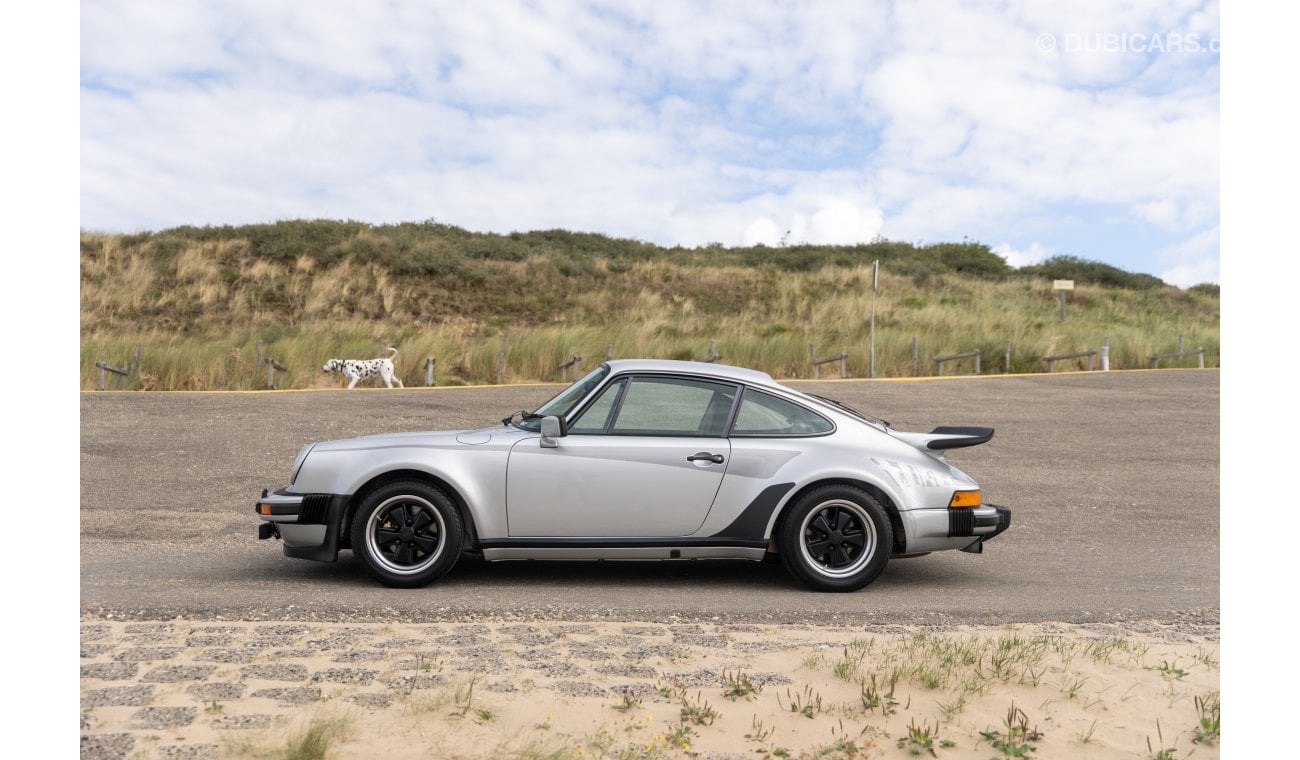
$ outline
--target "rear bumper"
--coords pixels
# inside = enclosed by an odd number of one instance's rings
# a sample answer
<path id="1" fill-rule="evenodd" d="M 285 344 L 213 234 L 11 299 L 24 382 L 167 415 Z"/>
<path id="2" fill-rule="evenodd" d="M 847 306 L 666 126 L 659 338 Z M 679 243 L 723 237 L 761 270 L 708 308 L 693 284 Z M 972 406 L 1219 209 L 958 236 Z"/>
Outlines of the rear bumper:
<path id="1" fill-rule="evenodd" d="M 270 494 L 265 489 L 253 508 L 263 522 L 259 525 L 258 540 L 276 537 L 283 540 L 283 551 L 286 556 L 321 561 L 333 561 L 337 558 L 341 518 L 347 505 L 348 496 L 333 494 L 295 494 L 283 488 Z"/>
<path id="2" fill-rule="evenodd" d="M 905 553 L 920 553 L 956 549 L 979 552 L 984 542 L 1006 531 L 1011 525 L 1011 510 L 997 505 L 986 504 L 979 507 L 922 509 L 902 512 L 900 516 L 904 526 L 906 539 Z"/>
<path id="3" fill-rule="evenodd" d="M 994 505 L 985 505 L 972 508 L 948 509 L 949 519 L 949 537 L 962 537 L 977 536 L 986 541 L 1000 534 L 1010 527 L 1011 517 L 1010 509 Z"/>
<path id="4" fill-rule="evenodd" d="M 1010 527 L 1011 514 L 1009 509 L 993 505 L 988 505 L 974 509 L 958 510 L 976 513 L 971 521 L 968 517 L 967 521 L 973 522 L 972 534 L 978 536 L 974 541 L 963 547 L 962 551 L 970 553 L 982 553 L 984 543 L 1000 534 Z M 987 510 L 992 510 L 993 514 L 989 514 Z"/>

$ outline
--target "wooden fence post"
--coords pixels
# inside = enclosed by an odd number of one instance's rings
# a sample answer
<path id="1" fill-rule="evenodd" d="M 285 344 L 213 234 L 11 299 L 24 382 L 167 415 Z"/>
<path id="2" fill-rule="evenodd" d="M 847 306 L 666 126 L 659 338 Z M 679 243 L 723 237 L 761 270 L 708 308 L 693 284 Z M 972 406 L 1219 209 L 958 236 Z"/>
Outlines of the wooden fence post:
<path id="1" fill-rule="evenodd" d="M 812 367 L 814 380 L 820 378 L 819 368 L 821 364 L 838 361 L 840 370 L 840 379 L 847 378 L 847 352 L 843 351 L 836 355 L 820 359 L 816 358 L 814 345 L 810 343 L 810 363 Z"/>
<path id="2" fill-rule="evenodd" d="M 276 370 L 287 371 L 287 368 L 279 363 L 273 358 L 269 357 L 266 359 L 267 369 L 267 389 L 271 390 L 275 389 L 274 378 L 274 374 Z"/>
<path id="3" fill-rule="evenodd" d="M 436 362 L 436 357 L 427 357 L 424 370 L 425 386 L 427 387 L 431 387 L 435 385 L 434 378 L 434 370 Z"/>
<path id="4" fill-rule="evenodd" d="M 945 362 L 968 358 L 974 358 L 974 374 L 977 375 L 981 374 L 981 349 L 976 349 L 970 352 L 948 355 L 934 358 L 937 374 L 941 376 L 943 373 L 943 365 Z"/>
<path id="5" fill-rule="evenodd" d="M 560 377 L 561 381 L 565 380 L 565 370 L 572 367 L 572 383 L 578 379 L 580 364 L 582 357 L 575 354 L 570 360 L 556 367 L 560 370 Z"/>
<path id="6" fill-rule="evenodd" d="M 1183 351 L 1183 337 L 1180 333 L 1178 340 L 1178 351 L 1172 353 L 1156 354 L 1149 355 L 1150 368 L 1154 369 L 1158 368 L 1159 360 L 1169 358 L 1180 358 L 1195 353 L 1198 357 L 1198 368 L 1204 369 L 1204 347 L 1199 347 L 1195 350 L 1187 351 Z"/>
<path id="7" fill-rule="evenodd" d="M 96 362 L 96 367 L 98 371 L 97 384 L 97 390 L 102 391 L 106 390 L 106 373 L 110 372 L 121 377 L 126 378 L 137 373 L 139 369 L 141 344 L 135 343 L 131 360 L 126 369 L 115 367 L 102 360 Z"/>
<path id="8" fill-rule="evenodd" d="M 506 358 L 506 338 L 503 334 L 501 338 L 499 355 L 497 373 L 497 385 L 503 384 Z"/>
<path id="9" fill-rule="evenodd" d="M 915 335 L 912 340 L 913 370 L 912 374 L 914 378 L 920 375 L 919 370 L 920 365 L 919 340 Z"/>
<path id="10" fill-rule="evenodd" d="M 1047 372 L 1050 373 L 1054 370 L 1054 365 L 1056 361 L 1074 359 L 1087 358 L 1089 371 L 1094 370 L 1094 359 L 1098 354 L 1098 350 L 1094 349 L 1089 349 L 1084 351 L 1074 353 L 1042 357 L 1047 366 Z"/>

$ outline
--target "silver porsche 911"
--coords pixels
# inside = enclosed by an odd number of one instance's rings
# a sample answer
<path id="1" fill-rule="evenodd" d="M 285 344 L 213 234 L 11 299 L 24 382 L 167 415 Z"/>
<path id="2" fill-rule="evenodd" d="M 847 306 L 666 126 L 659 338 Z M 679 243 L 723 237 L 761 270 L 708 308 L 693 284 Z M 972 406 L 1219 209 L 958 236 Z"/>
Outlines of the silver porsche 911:
<path id="1" fill-rule="evenodd" d="M 375 579 L 393 587 L 419 587 L 447 574 L 463 551 L 479 552 L 487 560 L 579 560 L 762 559 L 775 553 L 792 575 L 819 591 L 852 591 L 873 582 L 891 558 L 953 549 L 974 552 L 1010 526 L 1010 510 L 983 503 L 977 483 L 944 460 L 946 450 L 986 443 L 994 433 L 989 427 L 940 427 L 928 433 L 900 432 L 885 422 L 828 399 L 791 390 L 760 371 L 704 363 L 658 360 L 613 360 L 604 363 L 535 410 L 508 415 L 498 426 L 475 430 L 384 434 L 307 444 L 297 455 L 288 486 L 262 495 L 254 507 L 261 519 L 259 539 L 280 538 L 286 556 L 333 562 L 341 549 L 350 549 Z"/>

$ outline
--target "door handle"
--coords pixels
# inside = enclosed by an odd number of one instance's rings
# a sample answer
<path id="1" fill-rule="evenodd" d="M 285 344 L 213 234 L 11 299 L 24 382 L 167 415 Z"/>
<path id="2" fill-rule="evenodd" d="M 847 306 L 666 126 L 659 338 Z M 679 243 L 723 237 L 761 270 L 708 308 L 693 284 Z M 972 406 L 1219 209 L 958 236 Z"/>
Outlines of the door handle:
<path id="1" fill-rule="evenodd" d="M 716 464 L 720 464 L 724 462 L 724 457 L 720 454 L 712 454 L 708 452 L 700 452 L 686 458 L 686 462 L 707 461 Z"/>

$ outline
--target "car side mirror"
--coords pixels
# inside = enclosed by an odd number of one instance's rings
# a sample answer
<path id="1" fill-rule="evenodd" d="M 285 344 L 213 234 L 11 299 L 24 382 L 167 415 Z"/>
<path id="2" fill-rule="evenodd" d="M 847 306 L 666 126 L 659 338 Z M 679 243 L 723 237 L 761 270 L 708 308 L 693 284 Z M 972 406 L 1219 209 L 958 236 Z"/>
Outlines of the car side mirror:
<path id="1" fill-rule="evenodd" d="M 561 418 L 554 416 L 546 416 L 541 419 L 540 424 L 540 429 L 542 437 L 539 445 L 544 448 L 555 448 L 559 446 L 558 438 L 563 437 L 567 434 L 566 426 Z"/>

